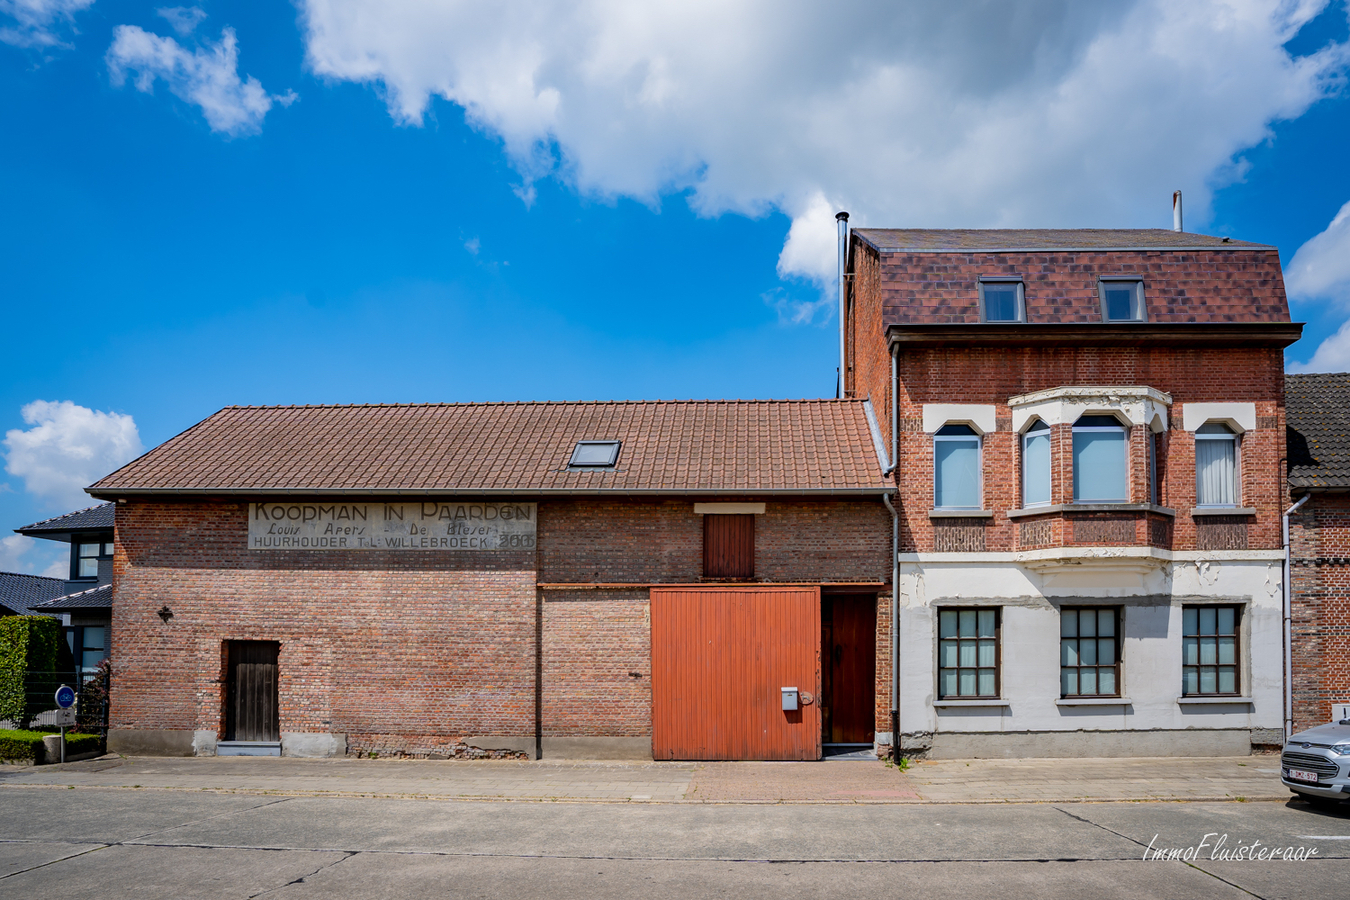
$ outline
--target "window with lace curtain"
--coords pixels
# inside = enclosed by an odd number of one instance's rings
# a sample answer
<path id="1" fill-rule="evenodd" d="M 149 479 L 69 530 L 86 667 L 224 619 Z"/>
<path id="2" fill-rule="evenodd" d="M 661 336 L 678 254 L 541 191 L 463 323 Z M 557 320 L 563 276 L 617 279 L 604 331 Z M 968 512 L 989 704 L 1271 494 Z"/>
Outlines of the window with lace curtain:
<path id="1" fill-rule="evenodd" d="M 1195 432 L 1196 488 L 1197 507 L 1236 507 L 1238 503 L 1238 437 L 1228 426 L 1218 423 L 1206 423 Z"/>

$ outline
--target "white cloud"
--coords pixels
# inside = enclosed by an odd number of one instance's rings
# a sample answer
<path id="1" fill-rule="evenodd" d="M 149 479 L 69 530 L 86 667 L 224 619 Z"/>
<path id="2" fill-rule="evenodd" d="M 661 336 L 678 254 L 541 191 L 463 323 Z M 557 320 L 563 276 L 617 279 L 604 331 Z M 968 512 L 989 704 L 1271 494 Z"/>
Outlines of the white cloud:
<path id="1" fill-rule="evenodd" d="M 134 26 L 122 25 L 114 29 L 114 40 L 105 57 L 113 85 L 122 86 L 129 73 L 136 73 L 135 86 L 144 93 L 152 93 L 156 78 L 162 78 L 175 96 L 200 108 L 211 130 L 231 136 L 256 133 L 260 130 L 263 119 L 274 103 L 287 106 L 298 97 L 293 91 L 280 96 L 268 94 L 257 79 L 251 76 L 240 79 L 236 35 L 232 28 L 224 28 L 220 42 L 188 49 L 169 37 L 161 37 Z"/>
<path id="2" fill-rule="evenodd" d="M 1286 370 L 1291 374 L 1337 372 L 1350 372 L 1350 320 L 1342 325 L 1336 333 L 1327 338 L 1318 346 L 1311 359 L 1305 363 L 1291 362 L 1286 365 Z"/>
<path id="3" fill-rule="evenodd" d="M 69 553 L 67 545 L 37 540 L 24 535 L 15 534 L 0 539 L 0 572 L 33 574 L 62 579 L 69 577 Z"/>
<path id="4" fill-rule="evenodd" d="M 95 0 L 0 0 L 0 14 L 12 20 L 14 24 L 0 27 L 0 41 L 19 47 L 48 47 L 65 46 L 58 35 L 59 28 L 72 24 L 75 13 L 91 6 Z"/>
<path id="5" fill-rule="evenodd" d="M 1285 269 L 1286 287 L 1291 298 L 1301 300 L 1327 299 L 1350 304 L 1350 203 L 1345 203 L 1325 230 L 1303 244 Z"/>
<path id="6" fill-rule="evenodd" d="M 637 4 L 620 0 L 506 0 L 492 5 L 464 0 L 301 0 L 309 66 L 321 76 L 377 85 L 397 122 L 419 124 L 436 96 L 460 105 L 474 125 L 499 137 L 525 183 L 555 174 L 590 196 L 630 196 L 655 205 L 664 194 L 686 190 L 700 214 L 786 212 L 794 221 L 779 270 L 830 284 L 834 267 L 834 206 L 849 208 L 856 226 L 1169 226 L 1172 189 L 1185 189 L 1190 222 L 1205 222 L 1213 187 L 1242 175 L 1237 153 L 1269 138 L 1271 122 L 1299 115 L 1335 85 L 1348 56 L 1341 44 L 1295 60 L 1281 46 L 1324 7 L 1326 0 L 1140 0 L 1128 4 L 1091 4 L 1062 0 L 941 4 L 923 0 L 823 4 L 761 0 L 675 0 Z"/>
<path id="7" fill-rule="evenodd" d="M 83 508 L 93 503 L 83 488 L 129 461 L 141 452 L 142 447 L 133 418 L 128 415 L 91 410 L 68 401 L 57 402 L 37 400 L 22 407 L 22 419 L 32 427 L 26 430 L 14 429 L 8 431 L 3 442 L 6 449 L 6 471 L 23 479 L 28 492 L 44 498 L 52 505 L 65 509 Z"/>
<path id="8" fill-rule="evenodd" d="M 179 35 L 185 37 L 189 36 L 207 15 L 202 9 L 195 7 L 167 7 L 155 9 L 156 14 L 167 21 Z"/>

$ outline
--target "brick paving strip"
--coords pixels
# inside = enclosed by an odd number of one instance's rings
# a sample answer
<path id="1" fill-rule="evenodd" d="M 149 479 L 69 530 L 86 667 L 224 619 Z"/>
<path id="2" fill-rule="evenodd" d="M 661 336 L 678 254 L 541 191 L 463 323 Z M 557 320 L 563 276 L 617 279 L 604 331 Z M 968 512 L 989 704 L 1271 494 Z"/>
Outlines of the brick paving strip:
<path id="1" fill-rule="evenodd" d="M 310 796 L 589 802 L 891 804 L 1145 801 L 1286 800 L 1291 794 L 1278 781 L 1278 756 L 1212 758 L 922 761 L 903 771 L 882 761 L 774 762 L 463 761 L 240 758 L 186 759 L 108 757 L 85 762 L 0 771 L 0 787 L 146 789 Z"/>

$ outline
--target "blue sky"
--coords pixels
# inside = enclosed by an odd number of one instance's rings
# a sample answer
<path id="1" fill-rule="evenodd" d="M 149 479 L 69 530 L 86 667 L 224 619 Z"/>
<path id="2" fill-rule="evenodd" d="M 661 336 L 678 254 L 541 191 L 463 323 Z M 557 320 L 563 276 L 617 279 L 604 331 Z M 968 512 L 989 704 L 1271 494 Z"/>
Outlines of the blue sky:
<path id="1" fill-rule="evenodd" d="M 830 279 L 833 209 L 848 207 L 859 225 L 1169 227 L 1171 189 L 1186 190 L 1188 228 L 1276 244 L 1287 265 L 1310 239 L 1293 313 L 1310 327 L 1288 358 L 1304 362 L 1345 323 L 1350 274 L 1336 268 L 1350 240 L 1330 225 L 1350 198 L 1344 4 L 1204 0 L 1215 10 L 1168 11 L 1147 1 L 1089 14 L 1072 2 L 1028 2 L 991 26 L 988 4 L 940 14 L 925 4 L 880 4 L 877 35 L 861 40 L 848 23 L 861 17 L 743 1 L 616 13 L 604 3 L 504 2 L 490 10 L 448 1 L 436 16 L 414 2 L 209 3 L 161 14 L 155 4 L 95 0 L 0 1 L 0 173 L 4 335 L 0 407 L 7 470 L 0 474 L 0 533 L 79 503 L 77 477 L 161 442 L 227 404 L 832 396 L 837 348 Z M 48 571 L 56 550 L 13 539 L 0 546 L 0 571 Z M 1322 367 L 1350 368 L 1350 333 L 1343 354 L 1328 343 Z M 1009 33 L 1026 37 L 1027 54 L 1003 58 Z M 960 125 L 976 109 L 990 128 Z"/>

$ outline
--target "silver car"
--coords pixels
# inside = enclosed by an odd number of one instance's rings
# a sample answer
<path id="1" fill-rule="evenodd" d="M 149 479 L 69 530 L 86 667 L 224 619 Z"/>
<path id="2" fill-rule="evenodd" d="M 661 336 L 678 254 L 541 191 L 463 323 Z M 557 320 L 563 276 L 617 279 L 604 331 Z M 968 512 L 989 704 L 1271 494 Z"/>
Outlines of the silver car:
<path id="1" fill-rule="evenodd" d="M 1350 799 L 1350 718 L 1319 726 L 1295 734 L 1285 743 L 1281 758 L 1281 779 L 1284 785 L 1305 799 L 1320 805 Z"/>

